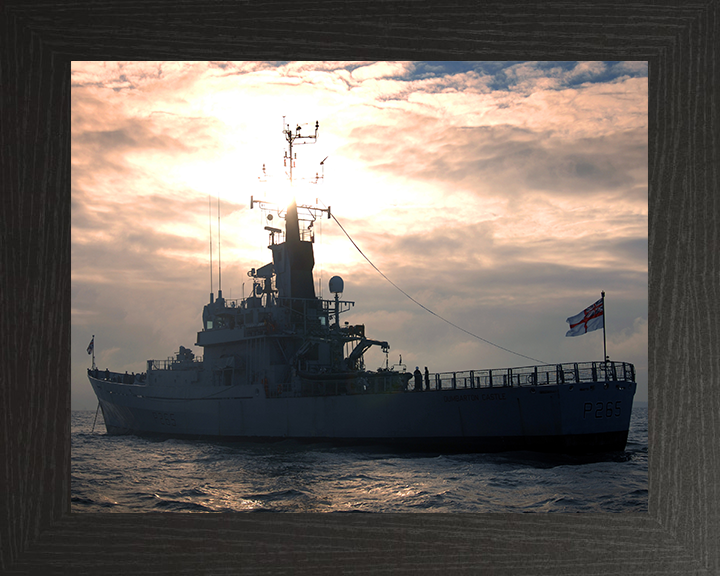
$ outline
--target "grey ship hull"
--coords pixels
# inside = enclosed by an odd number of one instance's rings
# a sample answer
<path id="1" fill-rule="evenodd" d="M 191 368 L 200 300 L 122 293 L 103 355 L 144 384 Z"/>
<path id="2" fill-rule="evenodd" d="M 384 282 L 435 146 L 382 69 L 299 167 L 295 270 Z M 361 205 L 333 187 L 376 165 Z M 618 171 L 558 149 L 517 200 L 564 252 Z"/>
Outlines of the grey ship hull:
<path id="1" fill-rule="evenodd" d="M 601 382 L 531 386 L 467 388 L 305 397 L 267 397 L 261 385 L 240 385 L 220 389 L 206 386 L 166 387 L 110 382 L 90 376 L 90 381 L 98 398 L 109 434 L 160 435 L 178 437 L 265 441 L 292 439 L 300 441 L 379 445 L 408 449 L 447 452 L 488 452 L 512 450 L 528 450 L 552 452 L 599 452 L 625 450 L 635 386 L 634 382 Z"/>

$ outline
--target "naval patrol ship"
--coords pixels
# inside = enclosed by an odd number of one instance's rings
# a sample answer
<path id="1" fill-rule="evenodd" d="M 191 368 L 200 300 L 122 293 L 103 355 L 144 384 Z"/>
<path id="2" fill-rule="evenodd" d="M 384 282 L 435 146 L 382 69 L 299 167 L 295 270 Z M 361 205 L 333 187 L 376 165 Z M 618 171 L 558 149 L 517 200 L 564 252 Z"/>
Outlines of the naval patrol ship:
<path id="1" fill-rule="evenodd" d="M 620 451 L 625 449 L 636 385 L 634 365 L 624 362 L 596 361 L 434 373 L 407 372 L 402 362 L 391 366 L 388 361 L 389 343 L 367 337 L 365 326 L 342 323 L 340 317 L 355 304 L 340 298 L 345 284 L 338 275 L 329 280 L 330 300 L 316 296 L 314 278 L 313 223 L 320 217 L 332 218 L 331 208 L 292 203 L 285 210 L 251 198 L 250 209 L 259 208 L 268 216 L 284 218 L 284 230 L 266 225 L 272 261 L 248 272 L 253 284 L 251 296 L 237 300 L 223 298 L 221 288 L 205 305 L 195 345 L 204 349 L 200 358 L 185 346 L 167 360 L 148 360 L 145 373 L 131 375 L 94 368 L 88 370 L 89 380 L 98 399 L 108 434 L 158 435 L 176 437 L 262 441 L 287 440 L 385 446 L 394 449 L 442 452 L 484 452 L 522 450 L 566 453 Z M 289 150 L 291 185 L 294 145 L 316 141 L 318 129 L 308 137 L 282 123 Z M 385 353 L 385 368 L 366 370 L 363 354 L 375 345 Z"/>

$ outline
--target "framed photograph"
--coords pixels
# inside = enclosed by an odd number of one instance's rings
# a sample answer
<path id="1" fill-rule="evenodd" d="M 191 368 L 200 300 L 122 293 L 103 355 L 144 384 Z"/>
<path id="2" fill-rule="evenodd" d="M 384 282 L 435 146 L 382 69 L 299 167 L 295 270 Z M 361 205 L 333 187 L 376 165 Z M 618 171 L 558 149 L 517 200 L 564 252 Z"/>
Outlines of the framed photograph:
<path id="1" fill-rule="evenodd" d="M 718 570 L 717 498 L 712 495 L 718 445 L 714 350 L 717 340 L 713 310 L 713 279 L 716 275 L 714 195 L 717 191 L 714 63 L 717 59 L 717 4 L 580 6 L 550 4 L 516 7 L 493 4 L 472 11 L 446 5 L 440 13 L 428 5 L 343 4 L 342 11 L 316 9 L 303 14 L 285 5 L 187 6 L 144 5 L 142 18 L 112 4 L 42 9 L 10 2 L 2 8 L 3 162 L 3 179 L 9 192 L 3 212 L 3 359 L 1 397 L 4 454 L 0 566 L 9 573 L 125 574 L 132 571 L 206 573 L 339 573 L 388 571 L 571 574 L 582 572 L 661 574 L 709 573 Z M 648 173 L 648 311 L 646 316 L 649 482 L 647 512 L 606 513 L 464 513 L 258 514 L 225 510 L 214 514 L 74 512 L 70 493 L 71 359 L 76 338 L 71 332 L 71 216 L 72 212 L 71 77 L 73 62 L 166 59 L 203 62 L 212 57 L 307 60 L 430 61 L 457 61 L 459 53 L 472 60 L 507 61 L 522 54 L 542 63 L 570 56 L 577 62 L 647 62 Z M 593 303 L 600 294 L 587 301 L 573 301 L 559 323 Z M 83 334 L 82 351 L 88 358 L 89 341 Z"/>

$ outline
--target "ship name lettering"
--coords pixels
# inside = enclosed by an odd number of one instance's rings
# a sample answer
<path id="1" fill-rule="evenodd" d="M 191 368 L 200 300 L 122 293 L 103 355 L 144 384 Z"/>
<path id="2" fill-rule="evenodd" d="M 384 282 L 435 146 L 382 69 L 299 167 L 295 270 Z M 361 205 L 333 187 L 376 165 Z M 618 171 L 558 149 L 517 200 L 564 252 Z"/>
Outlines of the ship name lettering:
<path id="1" fill-rule="evenodd" d="M 444 401 L 447 402 L 474 401 L 480 400 L 480 397 L 476 394 L 458 394 L 454 395 L 444 395 Z"/>

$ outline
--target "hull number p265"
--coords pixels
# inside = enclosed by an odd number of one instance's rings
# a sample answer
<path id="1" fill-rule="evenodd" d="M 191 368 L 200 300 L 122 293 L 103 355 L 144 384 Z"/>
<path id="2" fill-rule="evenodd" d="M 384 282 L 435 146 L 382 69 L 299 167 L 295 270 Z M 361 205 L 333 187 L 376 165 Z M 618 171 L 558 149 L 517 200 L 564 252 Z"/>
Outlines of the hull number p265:
<path id="1" fill-rule="evenodd" d="M 593 417 L 599 419 L 604 418 L 619 417 L 621 414 L 621 401 L 617 401 L 615 402 L 594 402 L 596 403 L 588 402 L 584 403 L 583 414 L 583 418 Z"/>

